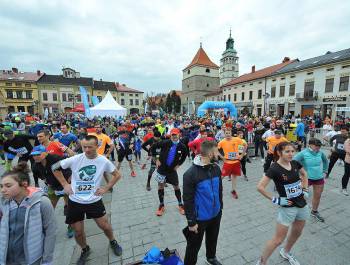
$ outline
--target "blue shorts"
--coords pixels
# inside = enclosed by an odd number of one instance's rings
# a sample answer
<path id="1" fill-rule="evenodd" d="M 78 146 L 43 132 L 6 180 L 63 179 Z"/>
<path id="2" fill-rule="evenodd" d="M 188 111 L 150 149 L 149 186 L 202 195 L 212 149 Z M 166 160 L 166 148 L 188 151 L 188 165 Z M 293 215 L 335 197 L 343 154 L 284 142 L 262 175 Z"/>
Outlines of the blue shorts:
<path id="1" fill-rule="evenodd" d="M 278 211 L 277 220 L 278 223 L 288 227 L 289 226 L 296 220 L 305 221 L 309 218 L 310 214 L 310 211 L 308 206 L 306 204 L 306 206 L 302 208 L 294 207 L 279 207 Z"/>

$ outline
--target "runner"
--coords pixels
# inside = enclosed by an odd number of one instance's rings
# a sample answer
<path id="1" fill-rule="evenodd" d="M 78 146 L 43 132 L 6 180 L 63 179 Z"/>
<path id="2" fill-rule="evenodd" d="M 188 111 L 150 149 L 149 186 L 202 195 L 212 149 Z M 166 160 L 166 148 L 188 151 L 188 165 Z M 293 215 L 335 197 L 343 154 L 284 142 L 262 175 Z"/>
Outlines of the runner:
<path id="1" fill-rule="evenodd" d="M 192 151 L 195 156 L 199 154 L 200 154 L 200 147 L 202 142 L 207 141 L 214 141 L 214 138 L 210 137 L 207 136 L 207 132 L 205 128 L 204 130 L 200 131 L 201 137 L 194 140 L 188 143 L 188 146 L 191 151 Z"/>
<path id="2" fill-rule="evenodd" d="M 345 162 L 344 167 L 344 174 L 342 178 L 342 189 L 341 191 L 343 195 L 348 196 L 349 196 L 349 194 L 347 190 L 347 186 L 350 178 L 350 138 L 349 138 L 345 141 L 344 146 L 344 150 L 346 153 L 346 155 L 344 161 Z"/>
<path id="3" fill-rule="evenodd" d="M 0 264 L 29 264 L 33 265 L 48 264 L 53 264 L 53 257 L 55 245 L 56 233 L 56 222 L 53 208 L 49 200 L 40 189 L 34 187 L 30 187 L 30 182 L 29 169 L 26 162 L 20 162 L 13 170 L 4 174 L 1 179 L 1 188 L 2 198 L 0 198 Z"/>
<path id="4" fill-rule="evenodd" d="M 244 144 L 243 140 L 238 137 L 232 137 L 232 131 L 230 127 L 225 130 L 225 138 L 218 143 L 218 148 L 220 152 L 224 156 L 220 156 L 224 163 L 222 170 L 222 177 L 227 177 L 232 180 L 232 189 L 231 193 L 234 199 L 238 199 L 237 186 L 237 179 L 236 181 L 237 176 L 241 176 L 241 171 L 240 160 L 243 158 L 238 154 L 244 150 Z"/>
<path id="5" fill-rule="evenodd" d="M 241 169 L 245 180 L 248 181 L 246 166 L 246 162 L 247 163 L 249 158 L 247 153 L 248 147 L 248 145 L 245 139 L 244 138 L 244 132 L 240 130 L 238 130 L 237 133 L 239 138 L 242 139 L 244 148 L 239 150 L 239 156 L 243 158 L 240 161 L 241 165 Z"/>
<path id="6" fill-rule="evenodd" d="M 87 259 L 91 252 L 90 248 L 87 244 L 84 228 L 84 217 L 93 218 L 98 226 L 102 229 L 110 241 L 110 245 L 116 255 L 119 256 L 122 254 L 122 249 L 115 239 L 111 225 L 108 221 L 105 208 L 101 198 L 121 177 L 118 171 L 115 167 L 112 162 L 102 155 L 98 154 L 98 138 L 93 135 L 89 135 L 81 142 L 84 153 L 62 160 L 57 163 L 52 167 L 55 176 L 63 187 L 66 194 L 69 194 L 68 207 L 66 219 L 66 223 L 72 225 L 75 231 L 75 237 L 76 241 L 82 249 L 81 255 L 78 260 L 77 264 L 85 264 Z M 62 170 L 70 168 L 72 171 L 71 185 L 67 182 L 62 173 Z M 112 177 L 105 187 L 101 186 L 102 177 L 106 174 Z"/>
<path id="7" fill-rule="evenodd" d="M 261 257 L 256 265 L 266 265 L 268 259 L 277 247 L 282 244 L 287 236 L 290 226 L 291 231 L 287 239 L 286 245 L 280 250 L 280 254 L 283 258 L 288 260 L 291 265 L 301 265 L 290 252 L 292 248 L 302 233 L 306 221 L 310 213 L 305 199 L 308 197 L 308 181 L 307 174 L 302 166 L 299 162 L 292 160 L 295 153 L 295 148 L 291 143 L 285 142 L 280 142 L 275 149 L 275 155 L 278 157 L 277 162 L 272 164 L 260 181 L 257 188 L 260 193 L 274 204 L 279 206 L 278 212 L 276 232 L 273 238 L 267 242 Z M 275 197 L 265 189 L 272 179 L 275 184 L 279 197 Z"/>
<path id="8" fill-rule="evenodd" d="M 80 142 L 77 136 L 74 134 L 70 132 L 70 128 L 68 125 L 64 124 L 63 124 L 61 126 L 61 131 L 53 134 L 53 139 L 57 139 L 59 142 L 68 147 L 72 148 L 71 144 L 76 144 L 79 148 Z"/>
<path id="9" fill-rule="evenodd" d="M 38 131 L 37 136 L 38 142 L 46 148 L 47 153 L 51 154 L 55 154 L 63 157 L 72 156 L 76 155 L 75 154 L 71 149 L 64 145 L 58 142 L 50 141 L 50 133 L 48 130 Z"/>
<path id="10" fill-rule="evenodd" d="M 324 222 L 324 218 L 319 214 L 318 209 L 322 193 L 324 189 L 324 176 L 327 172 L 328 166 L 328 161 L 326 155 L 319 149 L 322 145 L 321 141 L 315 138 L 311 138 L 309 141 L 309 148 L 307 148 L 302 151 L 295 156 L 294 159 L 295 160 L 302 164 L 303 168 L 306 170 L 308 177 L 308 186 L 313 186 L 312 208 L 311 215 L 313 217 L 320 222 Z M 322 168 L 319 166 L 322 165 Z"/>
<path id="11" fill-rule="evenodd" d="M 95 127 L 95 133 L 89 133 L 89 135 L 92 135 L 97 137 L 98 141 L 98 150 L 97 150 L 99 155 L 103 155 L 107 158 L 109 159 L 111 152 L 115 151 L 114 150 L 114 146 L 113 142 L 110 137 L 103 133 L 102 132 L 102 128 L 100 124 L 95 124 L 94 129 Z M 109 149 L 106 154 L 105 152 L 107 145 L 109 146 Z"/>
<path id="12" fill-rule="evenodd" d="M 124 159 L 125 158 L 128 162 L 131 172 L 131 176 L 136 178 L 136 174 L 132 163 L 133 151 L 134 147 L 135 135 L 129 130 L 125 127 L 124 126 L 120 126 L 116 135 L 117 135 L 118 139 L 117 151 L 118 155 L 118 162 L 117 169 L 120 170 L 121 164 Z"/>
<path id="13" fill-rule="evenodd" d="M 154 133 L 153 137 L 149 139 L 145 142 L 142 144 L 142 148 L 146 151 L 151 158 L 151 163 L 150 168 L 148 174 L 147 182 L 146 186 L 146 190 L 149 191 L 151 190 L 150 181 L 153 174 L 156 168 L 156 157 L 160 155 L 160 148 L 156 149 L 155 152 L 155 156 L 152 156 L 152 151 L 151 153 L 152 145 L 155 143 L 159 142 L 161 139 L 161 135 L 159 131 L 157 129 Z"/>
<path id="14" fill-rule="evenodd" d="M 274 152 L 275 148 L 279 143 L 284 142 L 288 142 L 288 140 L 284 137 L 282 136 L 282 132 L 278 130 L 275 130 L 274 132 L 274 136 L 271 136 L 266 139 L 266 140 L 268 147 L 267 155 L 266 155 L 264 167 L 264 172 L 266 173 L 269 168 L 271 164 L 274 159 Z"/>
<path id="15" fill-rule="evenodd" d="M 204 234 L 206 235 L 206 260 L 208 264 L 221 265 L 216 256 L 216 249 L 219 232 L 223 206 L 222 199 L 222 184 L 220 167 L 215 163 L 218 159 L 218 150 L 215 142 L 211 141 L 204 141 L 201 145 L 201 154 L 196 156 L 192 165 L 183 175 L 183 196 L 187 222 L 189 226 L 183 230 L 187 240 L 186 252 L 185 257 L 184 264 L 189 265 L 195 265 L 197 262 L 197 258 L 202 242 Z"/>
<path id="16" fill-rule="evenodd" d="M 181 196 L 181 191 L 179 185 L 177 170 L 183 163 L 187 156 L 187 150 L 185 146 L 179 141 L 180 129 L 175 128 L 170 131 L 170 140 L 164 140 L 154 143 L 151 148 L 152 156 L 156 156 L 156 167 L 157 165 L 156 179 L 158 183 L 158 195 L 160 203 L 155 215 L 159 216 L 163 216 L 165 210 L 164 203 L 164 187 L 166 182 L 173 185 L 175 195 L 178 201 L 178 207 L 180 214 L 184 214 L 184 210 L 182 201 Z M 157 150 L 157 149 L 160 149 L 159 156 Z"/>
<path id="17" fill-rule="evenodd" d="M 255 159 L 256 157 L 257 159 L 259 150 L 260 150 L 261 157 L 261 161 L 264 162 L 264 141 L 262 137 L 266 131 L 265 126 L 264 128 L 261 122 L 259 122 L 256 127 L 254 131 L 254 137 L 255 153 L 255 157 L 252 158 Z"/>

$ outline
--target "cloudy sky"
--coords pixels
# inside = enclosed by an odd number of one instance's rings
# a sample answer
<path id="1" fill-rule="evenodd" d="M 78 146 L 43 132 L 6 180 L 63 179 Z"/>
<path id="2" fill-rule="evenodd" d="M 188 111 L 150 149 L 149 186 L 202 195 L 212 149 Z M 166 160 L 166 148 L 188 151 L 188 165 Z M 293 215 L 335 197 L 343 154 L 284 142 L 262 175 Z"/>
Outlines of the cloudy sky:
<path id="1" fill-rule="evenodd" d="M 350 48 L 350 1 L 284 0 L 219 0 L 208 1 L 190 0 L 139 0 L 135 1 L 123 0 L 74 1 L 52 0 L 35 1 L 31 0 L 19 1 L 0 0 L 0 69 L 9 69 L 14 66 L 23 71 L 35 71 L 39 69 L 49 74 L 59 74 L 62 66 L 68 66 L 80 71 L 81 75 L 109 81 L 116 81 L 147 92 L 158 92 L 181 88 L 182 69 L 189 64 L 199 47 L 199 43 L 202 38 L 203 47 L 211 59 L 218 64 L 231 26 L 240 61 L 240 74 L 248 72 L 253 64 L 259 69 L 282 61 L 283 57 L 305 59 L 323 54 L 328 50 L 333 51 Z"/>

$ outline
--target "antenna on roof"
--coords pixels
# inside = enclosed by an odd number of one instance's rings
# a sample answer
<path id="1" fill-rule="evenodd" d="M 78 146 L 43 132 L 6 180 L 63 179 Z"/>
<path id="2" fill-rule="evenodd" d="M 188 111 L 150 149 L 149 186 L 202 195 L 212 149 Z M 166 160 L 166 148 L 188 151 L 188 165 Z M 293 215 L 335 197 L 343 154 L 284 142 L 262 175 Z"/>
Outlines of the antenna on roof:
<path id="1" fill-rule="evenodd" d="M 200 38 L 200 48 L 202 48 L 202 42 L 203 38 L 201 36 Z"/>
<path id="2" fill-rule="evenodd" d="M 229 36 L 231 39 L 231 26 L 230 29 L 230 36 Z"/>

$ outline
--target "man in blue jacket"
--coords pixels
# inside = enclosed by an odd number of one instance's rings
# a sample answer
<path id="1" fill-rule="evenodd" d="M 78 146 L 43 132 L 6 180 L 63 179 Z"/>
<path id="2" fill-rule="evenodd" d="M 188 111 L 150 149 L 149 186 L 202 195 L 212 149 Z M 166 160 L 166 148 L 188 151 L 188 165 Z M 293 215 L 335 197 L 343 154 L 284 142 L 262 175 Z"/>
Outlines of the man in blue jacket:
<path id="1" fill-rule="evenodd" d="M 295 131 L 295 135 L 297 136 L 298 147 L 298 151 L 300 152 L 302 147 L 303 141 L 304 143 L 305 133 L 305 126 L 303 122 L 299 119 L 298 119 L 297 123 L 298 123 Z"/>
<path id="2" fill-rule="evenodd" d="M 187 219 L 188 225 L 183 231 L 187 241 L 186 251 L 184 264 L 188 265 L 192 265 L 196 264 L 198 255 L 202 242 L 204 234 L 206 234 L 206 256 L 208 264 L 221 265 L 216 256 L 216 249 L 220 226 L 223 205 L 222 200 L 222 188 L 221 171 L 219 167 L 215 162 L 218 158 L 218 151 L 216 143 L 212 141 L 204 141 L 201 145 L 201 154 L 195 157 L 193 164 L 184 174 L 183 179 L 183 198 L 185 213 Z"/>

